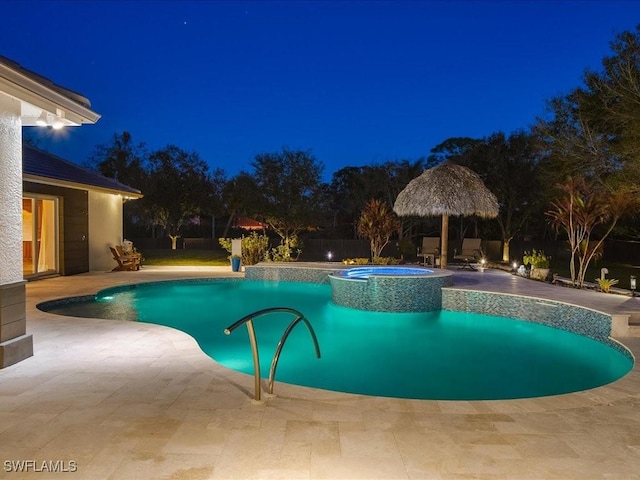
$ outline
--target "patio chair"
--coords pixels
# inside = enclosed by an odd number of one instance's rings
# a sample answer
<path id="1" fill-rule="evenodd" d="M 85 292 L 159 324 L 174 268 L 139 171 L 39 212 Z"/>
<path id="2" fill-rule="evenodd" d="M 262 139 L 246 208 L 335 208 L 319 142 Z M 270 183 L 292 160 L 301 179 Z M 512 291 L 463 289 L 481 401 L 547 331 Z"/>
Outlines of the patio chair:
<path id="1" fill-rule="evenodd" d="M 140 257 L 131 255 L 121 255 L 117 248 L 109 247 L 114 259 L 118 264 L 112 271 L 132 271 L 139 270 L 140 266 Z"/>
<path id="2" fill-rule="evenodd" d="M 137 259 L 138 263 L 138 269 L 142 267 L 142 263 L 143 259 L 142 254 L 133 247 L 131 241 L 128 246 L 124 241 L 122 245 L 116 245 L 115 248 L 120 256 L 121 257 Z"/>
<path id="3" fill-rule="evenodd" d="M 460 252 L 454 251 L 454 259 L 462 260 L 463 264 L 460 269 L 468 268 L 475 271 L 477 269 L 471 264 L 482 257 L 481 243 L 481 239 L 477 238 L 464 238 Z"/>
<path id="4" fill-rule="evenodd" d="M 418 255 L 418 257 L 423 257 L 425 267 L 428 264 L 435 267 L 435 258 L 439 255 L 440 243 L 440 237 L 423 237 L 422 242 L 422 246 Z"/>

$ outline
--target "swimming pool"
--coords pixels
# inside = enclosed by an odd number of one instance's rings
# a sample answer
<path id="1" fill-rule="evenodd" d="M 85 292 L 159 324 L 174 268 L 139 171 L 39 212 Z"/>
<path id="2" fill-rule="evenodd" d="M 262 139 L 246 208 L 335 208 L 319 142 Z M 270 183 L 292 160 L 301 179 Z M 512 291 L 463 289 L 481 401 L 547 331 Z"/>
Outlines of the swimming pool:
<path id="1" fill-rule="evenodd" d="M 588 389 L 611 382 L 625 375 L 633 367 L 631 358 L 596 340 L 535 323 L 469 313 L 445 311 L 413 313 L 385 313 L 360 311 L 337 306 L 330 301 L 330 285 L 324 284 L 217 279 L 150 283 L 103 290 L 94 298 L 48 302 L 37 307 L 47 311 L 68 315 L 123 319 L 160 324 L 179 329 L 193 336 L 206 354 L 227 367 L 249 374 L 253 373 L 251 349 L 244 329 L 227 337 L 223 330 L 240 318 L 257 310 L 277 306 L 287 306 L 304 312 L 315 330 L 323 357 L 318 361 L 306 328 L 293 329 L 280 358 L 276 381 L 351 393 L 404 398 L 454 400 L 478 400 L 520 398 L 552 395 Z M 255 320 L 263 379 L 268 376 L 269 364 L 277 343 L 292 316 L 275 314 Z"/>

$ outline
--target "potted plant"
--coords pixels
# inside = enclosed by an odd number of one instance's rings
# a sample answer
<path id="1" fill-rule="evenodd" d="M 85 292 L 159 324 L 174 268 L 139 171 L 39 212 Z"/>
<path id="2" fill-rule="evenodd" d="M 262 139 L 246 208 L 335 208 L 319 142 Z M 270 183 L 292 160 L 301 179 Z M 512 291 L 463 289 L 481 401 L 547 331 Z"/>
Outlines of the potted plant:
<path id="1" fill-rule="evenodd" d="M 241 256 L 239 255 L 232 255 L 230 257 L 232 269 L 233 272 L 237 272 L 240 270 L 241 260 Z"/>
<path id="2" fill-rule="evenodd" d="M 538 251 L 534 249 L 530 255 L 525 250 L 523 258 L 523 264 L 531 266 L 529 276 L 534 279 L 541 280 L 546 280 L 550 272 L 550 256 L 545 255 L 543 251 Z"/>

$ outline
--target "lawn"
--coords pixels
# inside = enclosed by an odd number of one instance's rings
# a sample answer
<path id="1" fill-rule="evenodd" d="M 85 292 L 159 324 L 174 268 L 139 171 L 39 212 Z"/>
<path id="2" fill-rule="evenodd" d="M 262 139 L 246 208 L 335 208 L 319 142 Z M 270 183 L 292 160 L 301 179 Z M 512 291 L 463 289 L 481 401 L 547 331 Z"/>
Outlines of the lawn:
<path id="1" fill-rule="evenodd" d="M 181 249 L 174 250 L 168 249 L 151 249 L 149 250 L 144 250 L 143 254 L 144 260 L 143 265 L 156 266 L 221 266 L 230 265 L 229 254 L 226 250 L 220 249 L 209 250 Z"/>

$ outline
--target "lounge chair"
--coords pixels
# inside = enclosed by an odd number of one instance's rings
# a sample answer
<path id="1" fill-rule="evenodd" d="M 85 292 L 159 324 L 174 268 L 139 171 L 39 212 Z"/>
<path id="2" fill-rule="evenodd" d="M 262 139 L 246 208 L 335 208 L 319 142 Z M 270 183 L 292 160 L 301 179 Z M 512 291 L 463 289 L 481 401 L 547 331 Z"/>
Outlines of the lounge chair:
<path id="1" fill-rule="evenodd" d="M 422 246 L 418 255 L 418 257 L 423 257 L 425 266 L 428 264 L 434 267 L 435 263 L 435 258 L 439 255 L 440 243 L 440 237 L 423 237 L 422 242 Z"/>
<path id="2" fill-rule="evenodd" d="M 132 247 L 132 243 L 130 242 L 129 249 L 127 250 L 127 246 L 123 241 L 123 245 L 116 245 L 115 248 L 120 256 L 127 258 L 137 259 L 138 263 L 138 269 L 141 268 L 143 259 L 142 254 Z"/>
<path id="3" fill-rule="evenodd" d="M 475 271 L 476 269 L 471 262 L 474 262 L 482 258 L 481 239 L 477 238 L 464 238 L 460 252 L 454 251 L 454 259 L 460 260 L 464 261 L 461 269 L 468 268 Z"/>
<path id="4" fill-rule="evenodd" d="M 139 270 L 140 266 L 140 255 L 121 255 L 117 247 L 109 247 L 114 259 L 118 264 L 112 271 L 132 271 Z"/>

